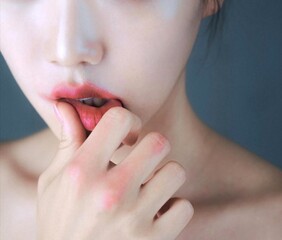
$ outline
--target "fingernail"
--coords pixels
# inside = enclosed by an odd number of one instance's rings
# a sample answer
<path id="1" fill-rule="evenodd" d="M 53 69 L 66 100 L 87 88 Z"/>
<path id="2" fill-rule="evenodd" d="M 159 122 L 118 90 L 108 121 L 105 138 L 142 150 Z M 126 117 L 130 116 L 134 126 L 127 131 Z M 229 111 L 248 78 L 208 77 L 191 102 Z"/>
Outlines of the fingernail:
<path id="1" fill-rule="evenodd" d="M 58 109 L 57 104 L 59 103 L 55 103 L 53 106 L 54 111 L 61 124 L 63 124 L 63 118 L 61 114 Z"/>

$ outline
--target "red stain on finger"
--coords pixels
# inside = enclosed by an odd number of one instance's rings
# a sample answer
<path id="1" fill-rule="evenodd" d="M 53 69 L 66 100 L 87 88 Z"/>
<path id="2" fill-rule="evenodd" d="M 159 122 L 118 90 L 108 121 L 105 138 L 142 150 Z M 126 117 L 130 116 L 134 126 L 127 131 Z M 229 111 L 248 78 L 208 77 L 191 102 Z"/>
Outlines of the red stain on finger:
<path id="1" fill-rule="evenodd" d="M 167 139 L 162 135 L 158 133 L 154 133 L 154 141 L 153 148 L 154 152 L 158 154 L 158 153 L 162 152 L 164 148 L 168 145 L 169 145 L 169 143 Z"/>

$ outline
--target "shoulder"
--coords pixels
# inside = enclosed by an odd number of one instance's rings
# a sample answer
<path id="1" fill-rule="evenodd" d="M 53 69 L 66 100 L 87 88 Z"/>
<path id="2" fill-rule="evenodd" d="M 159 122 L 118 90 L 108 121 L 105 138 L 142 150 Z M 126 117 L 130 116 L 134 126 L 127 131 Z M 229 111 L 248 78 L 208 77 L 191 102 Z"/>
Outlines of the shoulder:
<path id="1" fill-rule="evenodd" d="M 197 240 L 202 240 L 206 239 L 215 240 L 223 240 L 227 239 L 234 240 L 247 240 L 251 239 L 262 240 L 268 239 L 275 240 L 281 239 L 282 233 L 282 171 L 258 156 L 244 148 L 224 138 L 220 138 L 217 144 L 215 153 L 212 158 L 211 165 L 206 173 L 207 178 L 202 186 L 205 189 L 213 189 L 213 193 L 206 202 L 196 199 L 193 205 L 195 209 L 194 215 L 191 221 L 178 240 L 190 239 Z"/>
<path id="2" fill-rule="evenodd" d="M 27 159 L 28 159 L 32 156 L 33 157 L 39 153 L 41 153 L 39 156 L 41 155 L 47 151 L 53 151 L 57 147 L 58 141 L 51 131 L 48 129 L 43 129 L 43 130 L 22 138 L 11 141 L 4 142 L 0 142 L 0 158 L 3 159 L 16 159 L 18 160 L 22 158 Z"/>
<path id="3" fill-rule="evenodd" d="M 210 204 L 195 209 L 195 213 L 191 221 L 182 233 L 177 240 L 191 239 L 196 240 L 203 240 L 207 239 L 212 240 L 224 240 L 228 239 L 233 240 L 250 240 L 248 239 L 264 240 L 268 239 L 275 240 L 280 240 L 282 235 L 282 208 L 281 204 L 282 200 L 282 192 L 278 192 L 269 195 L 238 199 L 227 203 Z"/>
<path id="4" fill-rule="evenodd" d="M 41 131 L 23 138 L 12 141 L 0 143 L 0 162 L 1 166 L 4 165 L 6 170 L 8 166 L 11 169 L 19 171 L 20 170 L 26 173 L 32 173 L 32 175 L 39 175 L 49 164 L 56 151 L 57 147 L 58 141 L 51 131 L 49 129 L 45 129 Z"/>
<path id="5" fill-rule="evenodd" d="M 28 149 L 32 142 L 35 142 L 36 139 L 35 138 L 36 134 L 34 134 L 29 136 L 18 139 L 6 141 L 4 142 L 0 142 L 0 156 L 1 162 L 3 162 L 19 158 L 19 156 L 23 156 L 25 152 L 29 152 L 28 151 Z"/>
<path id="6" fill-rule="evenodd" d="M 14 156 L 14 147 L 15 141 L 9 141 L 7 142 L 0 142 L 0 166 L 1 176 L 3 176 L 3 172 L 7 167 L 9 163 Z"/>
<path id="7" fill-rule="evenodd" d="M 197 185 L 193 189 L 197 187 L 198 191 L 193 195 L 189 191 L 187 195 L 189 199 L 196 203 L 204 202 L 207 203 L 231 201 L 237 199 L 248 198 L 254 196 L 260 196 L 269 195 L 282 191 L 282 170 L 241 146 L 223 137 L 219 136 L 214 146 L 213 151 L 209 156 L 209 158 L 196 180 L 187 185 L 188 189 L 191 184 Z"/>
<path id="8" fill-rule="evenodd" d="M 221 136 L 219 143 L 217 145 L 217 152 L 215 156 L 216 160 L 214 160 L 216 171 L 223 173 L 218 175 L 218 181 L 224 183 L 225 188 L 226 190 L 230 189 L 229 193 L 236 198 L 255 196 L 261 196 L 279 192 L 282 192 L 282 170 L 245 148 Z"/>

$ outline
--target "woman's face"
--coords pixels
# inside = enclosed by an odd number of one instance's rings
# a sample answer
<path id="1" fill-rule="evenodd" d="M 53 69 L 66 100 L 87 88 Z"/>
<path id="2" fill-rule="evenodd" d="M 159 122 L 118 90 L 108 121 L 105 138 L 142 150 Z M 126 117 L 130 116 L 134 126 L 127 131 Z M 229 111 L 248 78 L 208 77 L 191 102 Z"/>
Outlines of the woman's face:
<path id="1" fill-rule="evenodd" d="M 152 117 L 162 106 L 168 98 L 184 69 L 196 37 L 202 14 L 202 0 L 37 0 L 0 0 L 1 30 L 1 51 L 15 78 L 27 97 L 38 112 L 56 134 L 59 130 L 59 125 L 52 106 L 56 100 L 53 96 L 55 89 L 59 86 L 76 86 L 91 82 L 121 99 L 126 108 L 139 116 L 144 124 L 149 121 Z"/>

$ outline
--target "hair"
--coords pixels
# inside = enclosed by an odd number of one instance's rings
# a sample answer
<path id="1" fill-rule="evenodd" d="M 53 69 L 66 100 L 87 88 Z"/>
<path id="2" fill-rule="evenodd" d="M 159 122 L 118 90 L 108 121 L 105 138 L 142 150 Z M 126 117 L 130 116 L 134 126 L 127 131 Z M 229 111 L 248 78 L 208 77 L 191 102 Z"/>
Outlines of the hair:
<path id="1" fill-rule="evenodd" d="M 211 42 L 215 36 L 220 27 L 222 27 L 222 20 L 221 22 L 222 14 L 222 0 L 203 0 L 204 7 L 206 7 L 207 3 L 208 5 L 210 1 L 213 1 L 214 7 L 214 8 L 216 11 L 216 13 L 211 16 L 209 22 L 208 28 L 209 34 L 209 42 Z"/>
<path id="2" fill-rule="evenodd" d="M 214 40 L 216 35 L 217 35 L 223 31 L 224 13 L 223 8 L 223 0 L 202 0 L 203 2 L 203 7 L 206 7 L 207 4 L 210 4 L 210 1 L 213 1 L 214 7 L 217 10 L 216 13 L 209 17 L 208 18 L 208 24 L 206 30 L 208 36 L 207 41 L 207 50 L 209 50 L 205 53 L 208 54 L 209 51 Z M 224 2 L 227 1 L 227 0 L 224 1 Z"/>
<path id="3" fill-rule="evenodd" d="M 202 0 L 204 1 L 204 5 L 207 4 L 208 1 L 214 1 L 215 7 L 217 10 L 217 12 L 213 15 L 211 16 L 211 20 L 210 20 L 208 28 L 210 32 L 211 35 L 209 36 L 214 37 L 218 29 L 221 25 L 222 28 L 222 22 L 220 21 L 222 17 L 222 8 L 221 0 Z"/>

